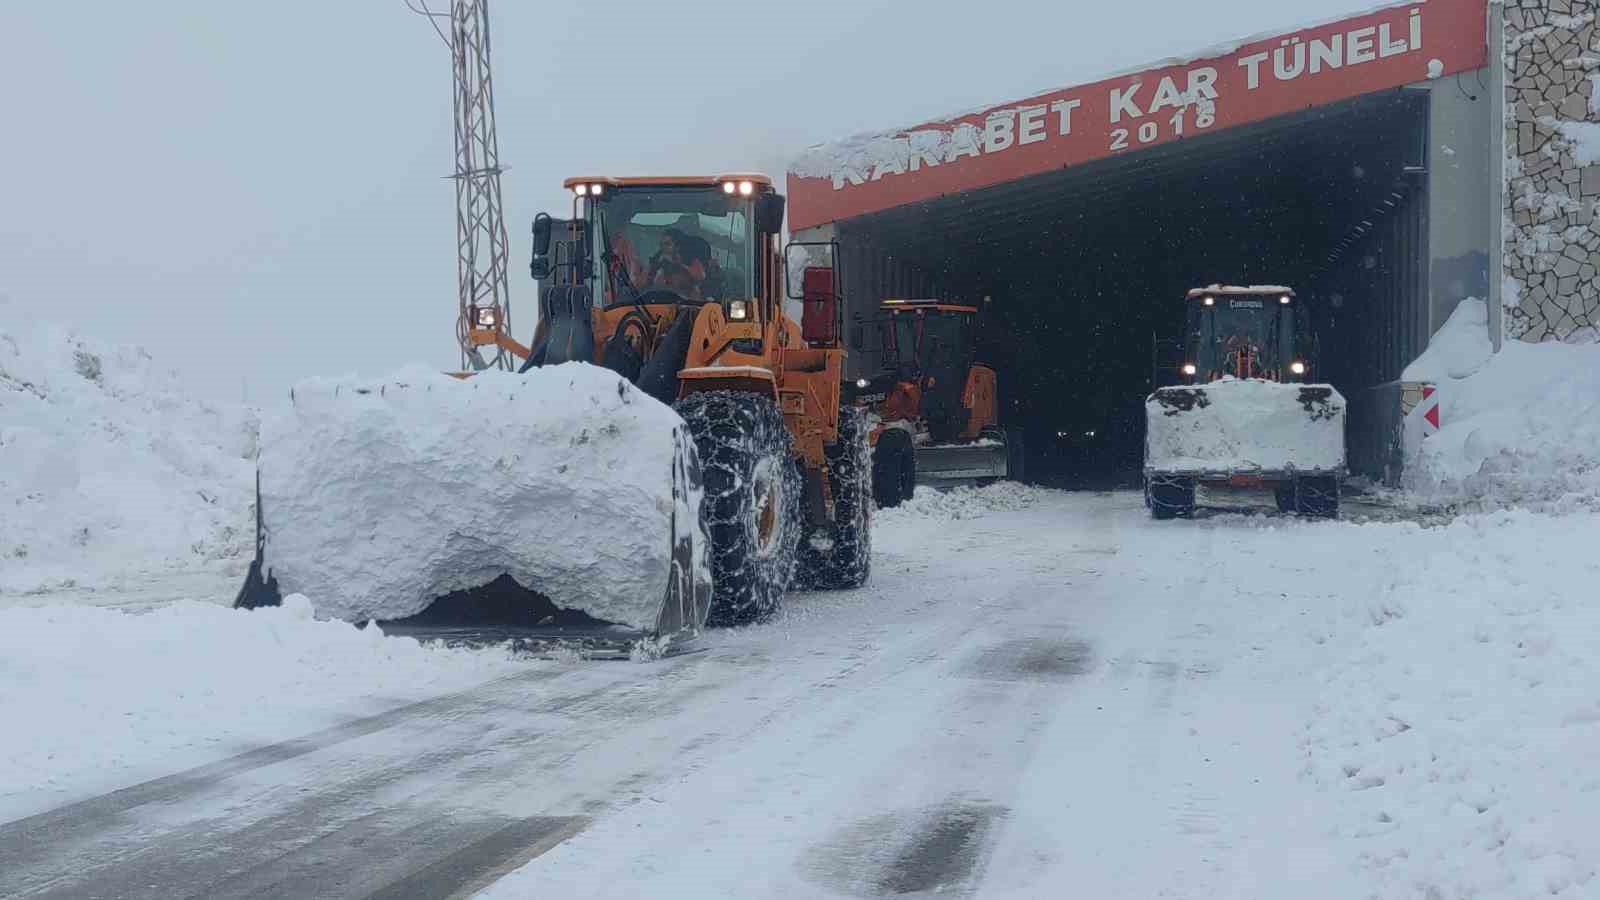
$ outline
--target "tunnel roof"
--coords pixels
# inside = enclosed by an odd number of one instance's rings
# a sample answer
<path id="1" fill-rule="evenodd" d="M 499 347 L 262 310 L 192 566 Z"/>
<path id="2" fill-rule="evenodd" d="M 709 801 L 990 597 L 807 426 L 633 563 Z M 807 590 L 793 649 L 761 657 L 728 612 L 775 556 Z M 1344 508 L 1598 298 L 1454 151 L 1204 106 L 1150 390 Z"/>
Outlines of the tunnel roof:
<path id="1" fill-rule="evenodd" d="M 1394 4 L 1340 20 L 1205 51 L 1198 58 L 1172 60 L 1084 85 L 1059 89 L 906 128 L 867 133 L 809 148 L 790 164 L 787 178 L 790 229 L 797 230 L 1023 179 L 1109 157 L 1123 155 L 1426 80 L 1481 68 L 1487 63 L 1486 22 L 1483 0 L 1433 0 L 1423 3 Z"/>

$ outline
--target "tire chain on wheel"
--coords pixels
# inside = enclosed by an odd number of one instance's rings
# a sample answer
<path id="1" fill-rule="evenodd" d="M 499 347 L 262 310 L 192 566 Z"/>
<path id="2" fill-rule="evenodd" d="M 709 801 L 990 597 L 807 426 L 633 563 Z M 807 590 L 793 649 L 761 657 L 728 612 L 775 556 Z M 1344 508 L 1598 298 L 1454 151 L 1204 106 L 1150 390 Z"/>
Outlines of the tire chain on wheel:
<path id="1" fill-rule="evenodd" d="M 867 412 L 853 407 L 844 407 L 840 412 L 838 441 L 824 449 L 832 475 L 836 518 L 834 523 L 807 527 L 799 544 L 796 586 L 805 589 L 822 590 L 855 588 L 865 583 L 870 573 L 871 553 L 870 513 L 873 495 L 873 464 Z"/>
<path id="2" fill-rule="evenodd" d="M 1193 514 L 1195 503 L 1195 486 L 1193 480 L 1168 476 L 1156 476 L 1148 479 L 1147 486 L 1148 505 L 1153 518 L 1163 520 L 1179 517 L 1187 517 Z"/>
<path id="3" fill-rule="evenodd" d="M 780 410 L 772 399 L 745 392 L 715 391 L 691 394 L 674 405 L 694 438 L 702 463 L 704 490 L 702 517 L 708 534 L 713 593 L 707 624 L 713 626 L 737 625 L 763 619 L 777 611 L 793 577 L 800 534 L 802 497 L 800 477 L 791 455 L 791 438 Z M 753 474 L 764 460 L 776 478 L 779 512 L 769 553 L 759 554 Z"/>

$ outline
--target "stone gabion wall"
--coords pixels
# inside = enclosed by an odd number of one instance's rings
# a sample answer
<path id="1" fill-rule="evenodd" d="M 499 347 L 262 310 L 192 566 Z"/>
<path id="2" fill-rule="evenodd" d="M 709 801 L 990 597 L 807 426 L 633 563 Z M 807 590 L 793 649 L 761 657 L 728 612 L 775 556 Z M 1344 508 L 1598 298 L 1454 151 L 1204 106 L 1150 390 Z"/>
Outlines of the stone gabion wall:
<path id="1" fill-rule="evenodd" d="M 1505 290 L 1503 294 L 1505 338 L 1533 341 L 1593 342 L 1600 339 L 1600 222 L 1595 213 L 1600 199 L 1600 114 L 1594 110 L 1595 78 L 1600 75 L 1600 30 L 1595 23 L 1600 0 L 1507 0 L 1504 7 L 1506 122 Z"/>

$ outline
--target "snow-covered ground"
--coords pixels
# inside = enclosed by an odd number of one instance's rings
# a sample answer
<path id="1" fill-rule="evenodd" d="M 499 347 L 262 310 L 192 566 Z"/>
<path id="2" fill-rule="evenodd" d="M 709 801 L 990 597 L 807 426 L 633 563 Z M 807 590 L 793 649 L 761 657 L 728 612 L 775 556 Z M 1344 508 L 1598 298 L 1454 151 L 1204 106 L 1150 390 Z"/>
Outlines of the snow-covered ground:
<path id="1" fill-rule="evenodd" d="M 317 621 L 306 598 L 295 596 L 279 608 L 247 612 L 186 600 L 138 613 L 84 605 L 0 609 L 0 720 L 9 723 L 0 742 L 0 822 L 36 814 L 70 801 L 209 762 L 244 748 L 298 736 L 407 702 L 432 697 L 527 668 L 503 651 L 440 650 L 339 622 Z"/>
<path id="2" fill-rule="evenodd" d="M 250 513 L 256 426 L 249 409 L 200 403 L 180 376 L 161 367 L 139 348 L 108 344 L 57 326 L 30 323 L 16 310 L 0 318 L 0 606 L 52 601 L 66 595 L 76 601 L 127 603 L 129 593 L 170 591 L 172 576 L 198 578 L 208 590 L 220 581 L 238 581 L 253 538 Z"/>
<path id="3" fill-rule="evenodd" d="M 569 664 L 427 650 L 286 610 L 263 615 L 190 606 L 138 616 L 113 611 L 7 610 L 0 632 L 19 635 L 0 658 L 35 675 L 5 671 L 4 720 L 32 725 L 0 734 L 0 758 L 27 775 L 5 799 L 6 818 L 86 800 L 107 789 L 206 762 L 205 772 L 45 814 L 59 841 L 15 844 L 39 819 L 0 825 L 0 895 L 87 884 L 137 895 L 179 872 L 189 893 L 286 890 L 332 868 L 349 874 L 324 895 L 361 896 L 400 878 L 431 879 L 475 861 L 503 878 L 486 896 L 853 897 L 922 892 L 988 897 L 1088 896 L 1527 897 L 1600 895 L 1600 783 L 1589 752 L 1600 737 L 1600 664 L 1593 512 L 1464 515 L 1445 527 L 1303 521 L 1268 514 L 1153 523 L 1135 493 L 1064 493 L 1002 485 L 917 498 L 879 517 L 874 580 L 862 591 L 793 595 L 776 622 L 707 636 L 698 651 L 651 663 Z M 351 734 L 274 744 L 336 723 Z M 486 683 L 414 708 L 403 704 L 477 681 Z M 503 853 L 493 835 L 523 835 Z"/>
<path id="4" fill-rule="evenodd" d="M 431 647 L 312 617 L 308 600 L 257 613 L 226 609 L 248 553 L 255 419 L 249 410 L 199 404 L 143 354 L 49 328 L 0 323 L 0 722 L 0 895 L 232 896 L 362 896 L 401 882 L 422 893 L 486 889 L 489 896 L 870 896 L 923 893 L 1003 897 L 1600 897 L 1599 653 L 1600 348 L 1512 344 L 1491 358 L 1475 334 L 1481 309 L 1466 302 L 1409 375 L 1440 383 L 1444 428 L 1417 448 L 1410 495 L 1461 510 L 1414 521 L 1308 522 L 1276 515 L 1208 514 L 1191 521 L 1151 522 L 1136 493 L 1063 493 L 1009 484 L 918 495 L 877 516 L 873 581 L 861 591 L 793 595 L 775 622 L 705 635 L 694 652 L 648 663 L 581 664 Z"/>

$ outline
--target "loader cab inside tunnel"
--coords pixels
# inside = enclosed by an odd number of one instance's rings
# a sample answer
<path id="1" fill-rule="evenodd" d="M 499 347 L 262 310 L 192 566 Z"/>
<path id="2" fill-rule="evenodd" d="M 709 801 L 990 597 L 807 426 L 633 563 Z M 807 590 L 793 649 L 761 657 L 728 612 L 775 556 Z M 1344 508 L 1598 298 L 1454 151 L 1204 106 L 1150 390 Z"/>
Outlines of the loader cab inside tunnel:
<path id="1" fill-rule="evenodd" d="M 1145 396 L 1183 362 L 1163 347 L 1182 346 L 1188 290 L 1216 283 L 1291 285 L 1311 349 L 1305 381 L 1333 383 L 1351 402 L 1351 428 L 1361 427 L 1358 405 L 1422 351 L 1429 335 L 1427 230 L 1429 91 L 1399 89 L 974 191 L 903 206 L 837 223 L 851 314 L 870 314 L 869 297 L 907 296 L 907 289 L 979 307 L 978 356 L 998 370 L 1002 421 L 1025 428 L 1029 480 L 1069 488 L 1137 487 L 1141 478 Z M 858 333 L 851 347 L 853 365 L 873 369 L 875 337 Z M 1351 435 L 1352 469 L 1371 464 Z"/>

